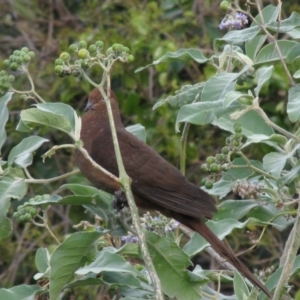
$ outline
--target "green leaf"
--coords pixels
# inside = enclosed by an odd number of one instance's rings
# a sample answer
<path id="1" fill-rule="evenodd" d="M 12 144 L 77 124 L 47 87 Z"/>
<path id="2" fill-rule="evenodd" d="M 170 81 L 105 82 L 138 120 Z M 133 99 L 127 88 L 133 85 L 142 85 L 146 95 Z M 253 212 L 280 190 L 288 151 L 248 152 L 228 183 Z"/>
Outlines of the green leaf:
<path id="1" fill-rule="evenodd" d="M 207 62 L 208 60 L 199 49 L 181 49 L 175 52 L 168 52 L 162 56 L 162 57 L 148 65 L 147 66 L 138 68 L 135 72 L 136 73 L 141 71 L 151 66 L 156 65 L 157 65 L 164 62 L 168 63 L 180 61 L 184 61 L 185 62 L 193 60 L 200 64 L 203 63 Z"/>
<path id="2" fill-rule="evenodd" d="M 277 177 L 280 177 L 280 175 L 287 162 L 287 160 L 291 158 L 294 154 L 297 149 L 299 149 L 300 145 L 299 143 L 290 153 L 286 154 L 285 153 L 271 152 L 264 156 L 263 161 L 263 166 L 266 171 Z"/>
<path id="3" fill-rule="evenodd" d="M 244 295 L 248 296 L 249 294 L 249 290 L 246 284 L 244 279 L 240 274 L 240 273 L 235 270 L 234 271 L 234 288 L 235 294 L 239 300 L 243 300 L 244 299 Z"/>
<path id="4" fill-rule="evenodd" d="M 36 285 L 27 285 L 23 284 L 23 285 L 16 286 L 9 289 L 3 289 L 5 288 L 0 289 L 0 299 L 11 300 L 32 300 L 36 299 L 35 295 L 36 297 L 37 292 L 42 291 L 41 287 L 40 287 Z"/>
<path id="5" fill-rule="evenodd" d="M 273 134 L 269 136 L 268 136 L 264 134 L 251 134 L 247 136 L 247 140 L 245 144 L 244 144 L 242 148 L 244 148 L 253 143 L 263 143 L 267 144 L 276 148 L 277 145 L 285 145 L 287 141 L 287 139 L 285 136 L 278 134 Z"/>
<path id="6" fill-rule="evenodd" d="M 300 15 L 296 12 L 292 12 L 292 13 L 289 18 L 285 19 L 280 21 L 279 32 L 284 33 L 289 33 L 289 32 L 297 27 L 299 27 L 300 21 Z M 278 31 L 278 22 L 274 22 L 276 21 L 273 22 L 266 25 L 267 28 L 276 32 Z"/>
<path id="7" fill-rule="evenodd" d="M 264 83 L 268 81 L 271 77 L 274 69 L 274 66 L 271 66 L 267 67 L 263 67 L 257 70 L 256 74 L 257 86 L 254 90 L 256 96 L 258 97 L 261 89 Z"/>
<path id="8" fill-rule="evenodd" d="M 34 278 L 35 280 L 39 280 L 41 278 L 49 278 L 50 266 L 50 255 L 47 249 L 45 248 L 39 248 L 36 253 L 35 258 L 35 262 L 37 269 L 40 272 L 36 274 L 35 273 Z"/>
<path id="9" fill-rule="evenodd" d="M 288 54 L 286 60 L 287 63 L 293 63 L 294 61 L 295 60 L 300 57 L 300 43 L 297 43 L 291 50 Z"/>
<path id="10" fill-rule="evenodd" d="M 105 271 L 108 272 L 118 272 L 127 273 L 138 276 L 141 276 L 141 273 L 138 271 L 128 262 L 122 257 L 120 255 L 113 253 L 109 251 L 101 250 L 103 251 L 99 251 L 96 258 L 92 263 L 85 266 L 81 268 L 76 271 L 76 274 L 81 276 L 86 274 L 91 273 L 99 274 Z"/>
<path id="11" fill-rule="evenodd" d="M 298 178 L 300 174 L 300 161 L 297 161 L 296 165 L 286 174 L 278 180 L 278 184 L 283 185 L 291 183 L 294 179 Z"/>
<path id="12" fill-rule="evenodd" d="M 253 100 L 253 96 L 248 94 L 242 94 L 241 92 L 235 91 L 231 91 L 226 94 L 223 104 L 223 107 L 227 107 L 231 105 L 234 102 L 241 98 L 248 98 L 250 101 Z"/>
<path id="13" fill-rule="evenodd" d="M 298 27 L 299 28 L 295 28 L 287 33 L 291 38 L 295 39 L 299 39 L 300 37 L 300 28 Z"/>
<path id="14" fill-rule="evenodd" d="M 60 114 L 58 114 L 46 111 L 42 111 L 36 108 L 30 108 L 32 109 L 23 110 L 20 115 L 23 123 L 24 124 L 29 127 L 33 124 L 45 125 L 64 132 L 68 134 L 75 140 L 75 136 L 74 135 L 75 133 L 70 122 L 68 118 Z M 17 129 L 18 131 L 21 127 L 22 123 L 19 123 L 18 127 L 17 125 Z"/>
<path id="15" fill-rule="evenodd" d="M 255 60 L 255 65 L 269 63 L 280 60 L 279 56 L 276 50 L 275 45 L 274 43 L 270 43 L 261 49 L 257 56 Z M 283 59 L 286 59 L 288 55 L 291 50 L 297 43 L 298 42 L 292 41 L 284 40 L 280 40 L 277 42 L 282 55 Z"/>
<path id="16" fill-rule="evenodd" d="M 288 116 L 291 122 L 295 122 L 300 120 L 300 108 L 299 110 L 300 104 L 300 84 L 297 84 L 297 85 L 291 88 L 290 89 L 288 93 L 288 97 L 287 110 Z"/>
<path id="17" fill-rule="evenodd" d="M 145 127 L 140 124 L 135 124 L 137 125 L 134 125 L 126 127 L 126 130 L 141 140 L 145 142 L 146 142 L 147 133 L 146 132 Z"/>
<path id="18" fill-rule="evenodd" d="M 14 93 L 10 92 L 6 94 L 0 98 L 0 155 L 1 153 L 1 149 L 6 140 L 7 137 L 5 129 L 5 126 L 7 122 L 9 115 L 9 113 L 7 107 L 8 102 L 11 100 L 13 94 Z"/>
<path id="19" fill-rule="evenodd" d="M 214 215 L 213 219 L 214 221 L 218 221 L 224 219 L 234 219 L 238 220 L 242 218 L 248 214 L 254 207 L 262 205 L 256 200 L 248 200 L 242 199 L 244 200 L 230 200 L 222 201 L 218 207 L 218 211 Z"/>
<path id="20" fill-rule="evenodd" d="M 31 165 L 33 156 L 32 152 L 33 152 L 39 148 L 42 144 L 49 141 L 48 139 L 45 139 L 38 136 L 31 136 L 27 138 L 25 138 L 16 146 L 12 149 L 8 157 L 8 164 L 11 165 L 15 162 L 20 166 L 22 167 L 26 167 L 29 165 Z"/>
<path id="21" fill-rule="evenodd" d="M 160 106 L 166 103 L 168 103 L 173 107 L 180 107 L 186 104 L 192 103 L 196 98 L 197 94 L 199 94 L 202 90 L 204 83 L 205 82 L 201 82 L 194 85 L 185 85 L 181 87 L 181 89 L 175 92 L 175 95 L 169 96 L 166 98 L 157 102 L 154 106 L 153 109 L 155 109 Z"/>
<path id="22" fill-rule="evenodd" d="M 299 79 L 300 77 L 300 70 L 299 70 L 295 72 L 293 76 L 295 79 Z"/>
<path id="23" fill-rule="evenodd" d="M 77 269 L 85 264 L 91 251 L 91 248 L 93 248 L 96 241 L 102 234 L 98 232 L 77 232 L 69 236 L 63 243 L 58 246 L 51 256 L 50 261 L 50 299 L 53 300 L 59 299 L 59 295 L 64 286 L 70 282 L 74 277 L 74 273 Z"/>
<path id="24" fill-rule="evenodd" d="M 162 237 L 150 232 L 146 233 L 147 244 L 157 273 L 161 281 L 163 292 L 171 298 L 175 297 L 179 300 L 184 300 L 188 299 L 192 300 L 196 300 L 200 299 L 201 295 L 199 283 L 192 281 L 188 275 L 186 267 L 187 268 L 191 263 L 187 255 L 180 249 L 176 243 L 164 237 Z"/>
<path id="25" fill-rule="evenodd" d="M 14 180 L 8 177 L 3 177 L 0 182 L 0 239 L 4 239 L 8 237 L 12 229 L 12 225 L 10 219 L 6 217 L 8 211 L 10 206 L 10 198 L 18 199 L 22 199 L 25 195 L 27 191 L 27 186 L 23 179 Z"/>
<path id="26" fill-rule="evenodd" d="M 241 30 L 232 30 L 227 33 L 221 38 L 214 41 L 214 47 L 218 47 L 225 43 L 230 44 L 241 44 L 247 41 L 252 39 L 260 32 L 260 28 L 258 26 L 254 26 Z"/>
<path id="27" fill-rule="evenodd" d="M 245 49 L 246 55 L 250 57 L 253 60 L 251 61 L 255 61 L 257 54 L 266 41 L 267 37 L 266 35 L 258 35 L 256 36 L 250 40 L 246 41 L 245 45 Z"/>

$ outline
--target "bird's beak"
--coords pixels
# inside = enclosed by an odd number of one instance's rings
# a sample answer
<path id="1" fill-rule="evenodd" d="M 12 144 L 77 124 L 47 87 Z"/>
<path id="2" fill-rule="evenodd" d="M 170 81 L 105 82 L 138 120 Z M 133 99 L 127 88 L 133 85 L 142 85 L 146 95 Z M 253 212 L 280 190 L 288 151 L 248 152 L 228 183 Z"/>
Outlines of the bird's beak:
<path id="1" fill-rule="evenodd" d="M 87 103 L 87 104 L 84 110 L 84 112 L 88 111 L 92 106 L 92 103 L 88 102 Z"/>

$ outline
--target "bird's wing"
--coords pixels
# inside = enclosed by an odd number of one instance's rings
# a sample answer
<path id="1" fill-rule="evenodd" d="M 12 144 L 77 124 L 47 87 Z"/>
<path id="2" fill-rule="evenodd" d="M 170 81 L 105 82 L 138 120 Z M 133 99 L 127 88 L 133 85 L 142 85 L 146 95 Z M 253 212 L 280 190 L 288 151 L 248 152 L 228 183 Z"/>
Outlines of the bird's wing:
<path id="1" fill-rule="evenodd" d="M 216 211 L 214 199 L 198 187 L 191 183 L 182 175 L 180 171 L 165 160 L 154 150 L 145 143 L 128 132 L 122 128 L 117 130 L 120 147 L 126 171 L 132 180 L 132 191 L 144 199 L 171 210 L 190 216 L 212 218 L 213 213 Z"/>

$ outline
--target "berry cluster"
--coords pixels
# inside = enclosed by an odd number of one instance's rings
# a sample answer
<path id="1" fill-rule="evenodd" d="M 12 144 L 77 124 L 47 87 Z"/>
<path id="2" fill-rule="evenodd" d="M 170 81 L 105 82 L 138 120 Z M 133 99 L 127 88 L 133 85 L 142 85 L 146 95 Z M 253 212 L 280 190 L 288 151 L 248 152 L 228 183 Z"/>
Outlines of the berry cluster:
<path id="1" fill-rule="evenodd" d="M 201 165 L 201 170 L 204 172 L 210 172 L 211 176 L 208 178 L 203 178 L 202 183 L 207 189 L 211 189 L 216 179 L 217 171 L 227 171 L 229 168 L 232 154 L 238 152 L 243 144 L 243 139 L 242 128 L 239 123 L 234 123 L 234 129 L 235 133 L 232 135 L 226 138 L 226 146 L 222 148 L 221 153 L 215 155 L 215 157 L 211 156 L 207 157 L 206 161 L 207 162 Z"/>
<path id="2" fill-rule="evenodd" d="M 55 72 L 61 77 L 70 75 L 79 76 L 81 72 L 80 69 L 87 70 L 96 64 L 101 65 L 104 67 L 108 66 L 109 62 L 115 60 L 119 60 L 123 62 L 130 62 L 134 61 L 134 56 L 129 54 L 131 49 L 120 44 L 113 44 L 112 47 L 108 48 L 105 55 L 102 53 L 104 45 L 103 41 L 98 41 L 94 44 L 88 45 L 86 41 L 80 41 L 77 46 L 75 43 L 69 46 L 69 52 L 77 54 L 78 58 L 73 64 L 70 63 L 71 55 L 67 52 L 63 52 L 60 56 L 55 62 Z"/>
<path id="3" fill-rule="evenodd" d="M 3 65 L 8 69 L 13 72 L 20 71 L 25 71 L 28 66 L 28 65 L 35 56 L 35 54 L 33 51 L 29 51 L 28 47 L 24 47 L 20 50 L 15 50 L 12 55 L 10 55 L 9 59 L 5 60 L 4 59 Z M 13 75 L 9 75 L 7 71 L 1 69 L 0 74 L 0 96 L 6 93 L 11 90 L 12 90 L 12 85 L 15 80 L 15 76 Z M 27 97 L 24 94 L 25 98 Z"/>
<path id="4" fill-rule="evenodd" d="M 17 211 L 18 212 L 14 212 L 13 216 L 18 222 L 22 223 L 26 222 L 30 222 L 38 213 L 38 209 L 34 206 L 30 205 L 30 203 L 35 202 L 41 202 L 50 197 L 49 193 L 44 195 L 39 195 L 33 198 L 32 198 L 27 202 L 26 202 L 22 205 L 18 206 Z M 44 209 L 47 205 L 44 204 L 41 205 Z"/>

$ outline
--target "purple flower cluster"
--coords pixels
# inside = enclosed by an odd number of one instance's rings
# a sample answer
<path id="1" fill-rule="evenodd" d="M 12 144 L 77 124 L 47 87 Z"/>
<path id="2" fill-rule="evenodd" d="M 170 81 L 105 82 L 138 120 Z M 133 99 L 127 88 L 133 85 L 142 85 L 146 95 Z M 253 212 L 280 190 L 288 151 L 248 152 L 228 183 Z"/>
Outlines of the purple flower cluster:
<path id="1" fill-rule="evenodd" d="M 138 243 L 138 238 L 136 236 L 128 235 L 126 236 L 122 236 L 121 239 L 123 242 L 128 243 Z"/>
<path id="2" fill-rule="evenodd" d="M 242 29 L 247 23 L 248 25 L 248 20 L 246 15 L 242 13 L 235 12 L 231 14 L 227 14 L 223 19 L 219 26 L 219 27 L 221 30 L 226 29 L 230 30 L 237 29 Z"/>

